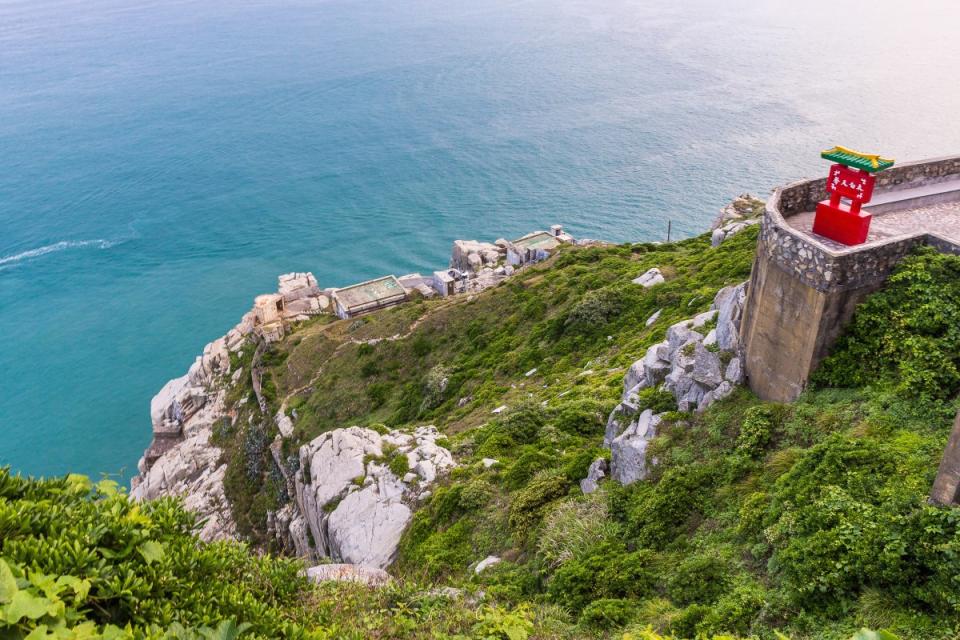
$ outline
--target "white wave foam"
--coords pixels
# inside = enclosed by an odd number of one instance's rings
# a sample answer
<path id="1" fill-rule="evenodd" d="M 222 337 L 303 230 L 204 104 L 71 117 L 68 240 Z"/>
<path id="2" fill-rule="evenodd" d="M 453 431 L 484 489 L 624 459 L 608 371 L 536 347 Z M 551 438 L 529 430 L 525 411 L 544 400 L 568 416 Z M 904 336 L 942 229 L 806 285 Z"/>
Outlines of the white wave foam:
<path id="1" fill-rule="evenodd" d="M 117 244 L 116 242 L 102 239 L 97 239 L 93 240 L 69 241 L 63 241 L 0 258 L 0 265 L 8 265 L 39 257 L 45 255 L 69 249 L 89 247 L 95 247 L 101 249 L 107 249 Z"/>

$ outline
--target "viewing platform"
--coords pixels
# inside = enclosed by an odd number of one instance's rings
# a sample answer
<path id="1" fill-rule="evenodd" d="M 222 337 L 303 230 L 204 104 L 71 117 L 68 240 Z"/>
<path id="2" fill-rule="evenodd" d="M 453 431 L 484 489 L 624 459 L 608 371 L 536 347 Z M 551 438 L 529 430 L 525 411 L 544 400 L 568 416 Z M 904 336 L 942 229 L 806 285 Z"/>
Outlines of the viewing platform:
<path id="1" fill-rule="evenodd" d="M 881 286 L 902 258 L 919 245 L 929 245 L 940 251 L 960 255 L 960 155 L 899 165 L 877 175 L 873 200 L 862 208 L 874 216 L 866 242 L 849 247 L 812 232 L 816 204 L 828 198 L 825 178 L 805 180 L 776 189 L 767 201 L 740 332 L 745 349 L 745 363 L 750 386 L 762 399 L 787 402 L 800 395 L 812 371 L 826 355 L 850 319 L 858 303 Z"/>
<path id="2" fill-rule="evenodd" d="M 960 174 L 944 180 L 904 189 L 897 189 L 879 193 L 870 204 L 864 205 L 863 210 L 874 215 L 866 243 L 850 247 L 816 234 L 812 232 L 815 211 L 810 210 L 785 218 L 786 224 L 832 251 L 839 253 L 862 250 L 876 244 L 891 240 L 903 240 L 922 234 L 935 236 L 946 242 L 960 247 Z"/>

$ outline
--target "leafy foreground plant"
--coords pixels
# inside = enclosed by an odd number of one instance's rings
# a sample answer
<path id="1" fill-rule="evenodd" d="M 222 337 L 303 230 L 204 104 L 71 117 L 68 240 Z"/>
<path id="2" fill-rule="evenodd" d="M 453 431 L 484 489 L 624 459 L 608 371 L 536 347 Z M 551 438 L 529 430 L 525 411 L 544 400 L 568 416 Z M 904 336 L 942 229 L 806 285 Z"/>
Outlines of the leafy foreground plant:
<path id="1" fill-rule="evenodd" d="M 425 627 L 438 637 L 527 637 L 533 622 L 529 609 L 502 609 L 491 603 L 479 611 L 440 595 L 425 594 L 417 585 L 396 584 L 376 591 L 356 584 L 329 583 L 317 586 L 307 581 L 298 562 L 254 554 L 244 545 L 231 542 L 203 543 L 194 536 L 195 520 L 177 500 L 165 499 L 141 505 L 129 501 L 111 480 L 94 484 L 81 475 L 49 480 L 22 479 L 0 468 L 0 638 L 38 638 L 129 640 L 232 640 L 236 638 L 415 638 Z"/>
<path id="2" fill-rule="evenodd" d="M 200 544 L 193 535 L 195 520 L 175 501 L 166 499 L 142 505 L 130 502 L 110 480 L 94 485 L 82 475 L 43 481 L 24 480 L 0 469 L 0 600 L 5 614 L 0 624 L 6 636 L 17 637 L 192 638 L 233 638 L 243 631 L 263 637 L 295 637 L 301 631 L 293 619 L 297 613 L 281 607 L 304 599 L 310 589 L 296 563 L 251 555 L 243 545 L 227 543 Z M 241 620 L 243 624 L 223 623 L 227 620 Z"/>
<path id="3" fill-rule="evenodd" d="M 886 631 L 873 631 L 866 629 L 862 629 L 851 637 L 850 640 L 900 640 L 896 635 Z M 640 631 L 627 633 L 623 636 L 623 640 L 678 640 L 670 636 L 665 636 L 658 634 L 651 629 L 646 629 Z M 714 636 L 712 640 L 737 640 L 732 636 Z M 779 633 L 775 633 L 777 640 L 790 640 L 787 636 Z"/>

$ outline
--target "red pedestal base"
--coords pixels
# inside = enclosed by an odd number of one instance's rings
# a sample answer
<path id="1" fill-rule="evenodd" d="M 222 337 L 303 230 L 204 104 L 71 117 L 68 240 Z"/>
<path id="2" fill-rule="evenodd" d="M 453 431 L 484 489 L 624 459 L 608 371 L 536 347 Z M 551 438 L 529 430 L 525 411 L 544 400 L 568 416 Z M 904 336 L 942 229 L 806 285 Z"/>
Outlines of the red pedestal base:
<path id="1" fill-rule="evenodd" d="M 832 206 L 826 202 L 822 202 L 817 205 L 813 228 L 813 232 L 838 242 L 848 245 L 854 245 L 864 243 L 867 237 L 872 217 L 871 214 L 859 212 L 855 214 Z"/>

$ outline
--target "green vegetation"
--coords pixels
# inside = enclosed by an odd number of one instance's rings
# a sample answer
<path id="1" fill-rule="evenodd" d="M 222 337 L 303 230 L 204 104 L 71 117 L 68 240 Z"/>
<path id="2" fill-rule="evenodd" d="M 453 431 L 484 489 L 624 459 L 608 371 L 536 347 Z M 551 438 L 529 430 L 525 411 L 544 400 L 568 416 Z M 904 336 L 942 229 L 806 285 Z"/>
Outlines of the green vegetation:
<path id="1" fill-rule="evenodd" d="M 680 413 L 669 394 L 645 389 L 638 402 L 665 416 L 647 455 L 657 460 L 650 479 L 624 488 L 608 482 L 588 497 L 577 486 L 593 459 L 610 454 L 601 447 L 606 418 L 619 399 L 624 372 L 673 323 L 706 310 L 719 288 L 748 278 L 757 231 L 756 226 L 711 249 L 707 236 L 667 245 L 648 244 L 564 249 L 547 263 L 523 270 L 500 286 L 469 298 L 418 301 L 352 321 L 315 320 L 303 324 L 262 358 L 269 411 L 295 416 L 295 436 L 284 443 L 279 470 L 268 448 L 276 428 L 258 418 L 248 376 L 228 396 L 238 420 L 215 430 L 228 462 L 226 485 L 240 528 L 258 548 L 270 551 L 266 514 L 288 500 L 281 472 L 298 473 L 295 447 L 332 428 L 360 424 L 379 430 L 434 424 L 445 434 L 459 466 L 434 486 L 401 541 L 394 586 L 373 590 L 341 585 L 311 586 L 298 576 L 298 565 L 231 544 L 201 545 L 188 536 L 193 522 L 169 500 L 136 508 L 104 487 L 92 489 L 75 479 L 33 483 L 0 475 L 0 552 L 19 590 L 63 604 L 52 613 L 6 623 L 24 635 L 39 624 L 132 626 L 126 637 L 160 637 L 175 623 L 204 638 L 227 619 L 247 634 L 276 637 L 644 639 L 737 637 L 847 640 L 862 627 L 887 628 L 904 640 L 947 640 L 960 636 L 960 509 L 932 507 L 925 500 L 948 435 L 960 388 L 960 260 L 922 250 L 904 262 L 886 287 L 862 304 L 849 330 L 815 377 L 817 385 L 790 406 L 761 402 L 744 389 L 702 414 Z M 649 290 L 629 280 L 657 265 L 668 281 Z M 380 461 L 400 476 L 407 471 L 407 457 L 387 447 Z M 503 560 L 476 575 L 476 562 L 492 553 Z M 459 597 L 439 596 L 439 586 L 462 589 Z M 892 635 L 859 633 L 861 640 L 889 640 Z M 648 328 L 644 321 L 662 308 L 660 319 Z M 44 575 L 60 585 L 47 593 Z M 253 354 L 244 351 L 236 359 L 249 364 Z"/>
<path id="2" fill-rule="evenodd" d="M 954 397 L 960 389 L 960 260 L 953 256 L 939 254 L 930 248 L 924 248 L 902 262 L 883 290 L 859 307 L 849 330 L 820 369 L 816 379 L 825 384 L 863 386 L 877 384 L 894 388 L 903 394 L 931 401 Z"/>
<path id="3" fill-rule="evenodd" d="M 257 555 L 240 543 L 200 543 L 192 534 L 196 521 L 174 500 L 166 499 L 143 505 L 132 504 L 111 480 L 93 484 L 81 475 L 39 482 L 15 477 L 0 469 L 0 637 L 13 639 L 116 640 L 231 640 L 238 638 L 366 639 L 431 638 L 510 640 L 580 637 L 563 612 L 549 607 L 500 606 L 490 599 L 482 606 L 404 581 L 377 589 L 342 583 L 312 585 L 301 575 L 298 562 Z M 632 603 L 621 598 L 591 601 L 582 615 L 590 628 L 603 629 L 623 624 L 631 615 Z M 667 640 L 647 629 L 630 636 L 647 640 Z M 622 590 L 630 590 L 626 577 L 618 576 Z"/>

